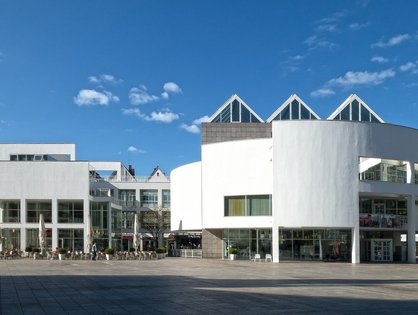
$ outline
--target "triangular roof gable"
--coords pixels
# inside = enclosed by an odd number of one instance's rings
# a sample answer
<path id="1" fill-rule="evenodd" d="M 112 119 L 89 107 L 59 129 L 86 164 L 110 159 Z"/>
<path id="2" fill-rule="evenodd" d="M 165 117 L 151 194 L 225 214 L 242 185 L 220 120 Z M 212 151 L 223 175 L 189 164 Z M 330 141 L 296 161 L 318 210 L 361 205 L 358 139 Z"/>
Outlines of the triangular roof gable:
<path id="1" fill-rule="evenodd" d="M 313 115 L 319 120 L 321 119 L 302 99 L 296 94 L 292 94 L 271 116 L 265 121 L 268 123 L 272 122 L 277 116 L 280 113 L 285 109 L 287 105 L 291 104 L 294 100 L 296 100 L 301 104 Z"/>
<path id="2" fill-rule="evenodd" d="M 169 182 L 169 180 L 165 174 L 160 168 L 158 165 L 157 167 L 155 167 L 153 171 L 149 177 L 148 176 L 148 181 L 151 182 Z"/>
<path id="3" fill-rule="evenodd" d="M 380 123 L 384 123 L 384 120 L 366 104 L 359 96 L 355 94 L 351 94 L 327 119 L 328 120 L 335 120 L 333 119 L 337 117 L 337 115 L 341 113 L 345 107 L 355 100 L 356 100 L 362 105 L 372 114 L 373 114 Z"/>
<path id="4" fill-rule="evenodd" d="M 249 110 L 250 113 L 258 119 L 261 123 L 265 121 L 259 117 L 251 108 L 251 107 L 246 104 L 237 94 L 233 94 L 222 106 L 218 108 L 218 109 L 213 115 L 208 118 L 206 122 L 211 123 L 212 123 L 217 116 L 228 106 L 235 100 L 236 100 L 242 104 L 245 108 Z"/>

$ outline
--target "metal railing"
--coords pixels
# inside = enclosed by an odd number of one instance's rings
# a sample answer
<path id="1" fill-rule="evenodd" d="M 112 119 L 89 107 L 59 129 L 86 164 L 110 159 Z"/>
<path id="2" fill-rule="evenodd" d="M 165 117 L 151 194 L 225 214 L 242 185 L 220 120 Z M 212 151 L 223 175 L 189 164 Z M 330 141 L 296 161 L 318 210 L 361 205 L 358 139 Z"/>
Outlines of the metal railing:
<path id="1" fill-rule="evenodd" d="M 144 183 L 149 182 L 151 178 L 153 178 L 153 182 L 159 182 L 157 181 L 156 181 L 155 177 L 145 176 L 123 176 L 119 179 L 115 176 L 100 177 L 90 176 L 90 181 L 95 182 L 135 182 Z M 170 177 L 165 175 L 165 179 L 166 177 L 168 181 L 170 181 Z M 160 182 L 164 182 L 166 181 L 162 181 Z"/>

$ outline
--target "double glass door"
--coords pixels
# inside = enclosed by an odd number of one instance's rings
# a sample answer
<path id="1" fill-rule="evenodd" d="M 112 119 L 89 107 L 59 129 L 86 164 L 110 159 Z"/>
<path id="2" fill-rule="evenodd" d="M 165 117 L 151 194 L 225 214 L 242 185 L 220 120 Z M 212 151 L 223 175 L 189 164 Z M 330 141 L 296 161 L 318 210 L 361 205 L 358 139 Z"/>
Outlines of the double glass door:
<path id="1" fill-rule="evenodd" d="M 371 242 L 371 261 L 376 262 L 392 262 L 393 260 L 393 244 L 392 239 L 372 239 Z"/>

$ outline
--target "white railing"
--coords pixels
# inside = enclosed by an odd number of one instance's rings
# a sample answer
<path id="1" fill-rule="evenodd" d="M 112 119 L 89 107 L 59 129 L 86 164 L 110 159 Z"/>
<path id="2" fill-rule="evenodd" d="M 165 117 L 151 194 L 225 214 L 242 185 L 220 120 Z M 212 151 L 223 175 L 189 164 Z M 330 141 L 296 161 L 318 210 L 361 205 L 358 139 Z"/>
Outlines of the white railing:
<path id="1" fill-rule="evenodd" d="M 91 176 L 89 181 L 98 182 L 136 182 L 145 183 L 150 181 L 151 177 L 149 176 L 134 176 L 136 177 L 130 176 L 123 176 L 119 179 L 115 176 L 101 177 L 97 177 Z M 166 177 L 168 181 L 170 181 L 170 177 L 165 175 L 165 179 Z M 153 182 L 159 182 L 154 178 L 153 178 Z M 162 181 L 160 182 L 164 182 L 166 181 Z"/>

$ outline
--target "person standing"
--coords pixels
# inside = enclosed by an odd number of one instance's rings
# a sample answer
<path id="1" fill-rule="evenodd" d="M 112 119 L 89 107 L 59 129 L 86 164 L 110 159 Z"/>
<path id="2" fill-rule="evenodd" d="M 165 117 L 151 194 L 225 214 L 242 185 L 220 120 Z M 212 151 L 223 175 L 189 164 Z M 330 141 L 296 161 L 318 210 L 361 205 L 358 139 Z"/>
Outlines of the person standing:
<path id="1" fill-rule="evenodd" d="M 96 260 L 96 256 L 97 250 L 96 243 L 93 243 L 92 248 L 92 260 Z"/>

